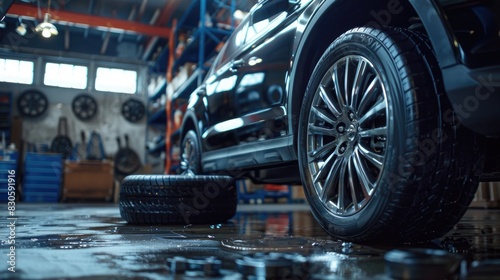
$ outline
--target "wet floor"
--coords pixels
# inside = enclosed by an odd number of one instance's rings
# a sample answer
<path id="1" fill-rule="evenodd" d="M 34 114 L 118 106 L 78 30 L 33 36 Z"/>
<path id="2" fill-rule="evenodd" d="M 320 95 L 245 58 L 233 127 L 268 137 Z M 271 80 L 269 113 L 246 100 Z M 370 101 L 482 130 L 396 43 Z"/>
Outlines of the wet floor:
<path id="1" fill-rule="evenodd" d="M 117 205 L 107 204 L 18 204 L 16 211 L 15 232 L 14 239 L 8 225 L 13 221 L 2 215 L 0 223 L 1 229 L 0 279 L 220 279 L 389 279 L 393 276 L 410 276 L 416 279 L 500 279 L 500 210 L 471 209 L 453 231 L 444 237 L 428 243 L 397 248 L 369 247 L 338 241 L 328 236 L 314 220 L 307 205 L 240 205 L 236 216 L 225 224 L 181 226 L 141 226 L 129 225 L 120 218 Z M 8 270 L 12 252 L 8 243 L 11 238 L 15 240 L 15 273 Z"/>

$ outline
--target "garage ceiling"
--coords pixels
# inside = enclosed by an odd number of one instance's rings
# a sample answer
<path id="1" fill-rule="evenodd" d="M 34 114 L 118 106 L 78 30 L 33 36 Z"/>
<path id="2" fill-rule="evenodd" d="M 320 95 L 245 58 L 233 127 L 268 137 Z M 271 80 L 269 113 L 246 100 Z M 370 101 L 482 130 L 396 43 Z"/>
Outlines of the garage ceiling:
<path id="1" fill-rule="evenodd" d="M 5 19 L 6 26 L 0 30 L 0 44 L 4 50 L 17 52 L 87 58 L 91 56 L 123 62 L 129 62 L 142 63 L 155 60 L 165 46 L 172 31 L 173 20 L 181 18 L 192 1 L 174 0 L 51 0 L 50 13 L 52 17 L 52 21 L 59 31 L 59 35 L 51 38 L 44 38 L 34 31 L 36 25 L 42 21 L 48 7 L 48 0 L 22 0 L 14 3 L 9 10 Z M 14 31 L 22 23 L 26 24 L 28 31 L 23 37 Z"/>

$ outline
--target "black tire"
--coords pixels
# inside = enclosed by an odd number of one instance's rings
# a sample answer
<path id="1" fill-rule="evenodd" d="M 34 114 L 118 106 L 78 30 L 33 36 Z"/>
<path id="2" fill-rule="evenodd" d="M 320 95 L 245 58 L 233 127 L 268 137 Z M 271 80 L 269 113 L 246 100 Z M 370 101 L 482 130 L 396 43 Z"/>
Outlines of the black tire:
<path id="1" fill-rule="evenodd" d="M 28 90 L 23 92 L 19 98 L 17 102 L 17 106 L 19 114 L 23 117 L 32 118 L 36 118 L 41 116 L 47 111 L 49 102 L 46 96 L 41 92 L 37 90 Z"/>
<path id="2" fill-rule="evenodd" d="M 181 172 L 184 174 L 201 174 L 202 171 L 201 166 L 201 150 L 199 140 L 195 131 L 189 130 L 184 136 L 182 140 L 181 151 L 181 159 L 180 163 L 181 167 Z"/>
<path id="3" fill-rule="evenodd" d="M 409 30 L 388 28 L 382 30 L 370 28 L 358 28 L 346 32 L 331 44 L 319 61 L 310 79 L 301 109 L 298 132 L 299 163 L 306 196 L 315 217 L 326 231 L 337 238 L 358 242 L 386 242 L 393 243 L 425 241 L 442 236 L 454 226 L 466 211 L 476 191 L 481 170 L 482 155 L 476 135 L 462 127 L 443 92 L 436 60 L 430 47 L 423 37 Z"/>
<path id="4" fill-rule="evenodd" d="M 72 104 L 72 110 L 74 114 L 79 120 L 84 121 L 88 121 L 92 119 L 97 113 L 98 109 L 98 105 L 97 102 L 91 95 L 87 94 L 81 94 L 73 99 Z"/>
<path id="5" fill-rule="evenodd" d="M 158 175 L 132 175 L 125 178 L 121 185 L 119 206 L 121 217 L 129 223 L 138 224 L 205 224 L 222 223 L 233 217 L 236 211 L 237 199 L 234 178 L 227 176 L 180 176 Z"/>
<path id="6" fill-rule="evenodd" d="M 140 101 L 136 99 L 132 98 L 130 98 L 123 103 L 121 109 L 122 116 L 128 121 L 132 123 L 136 123 L 140 121 L 144 117 L 146 110 L 145 105 Z"/>

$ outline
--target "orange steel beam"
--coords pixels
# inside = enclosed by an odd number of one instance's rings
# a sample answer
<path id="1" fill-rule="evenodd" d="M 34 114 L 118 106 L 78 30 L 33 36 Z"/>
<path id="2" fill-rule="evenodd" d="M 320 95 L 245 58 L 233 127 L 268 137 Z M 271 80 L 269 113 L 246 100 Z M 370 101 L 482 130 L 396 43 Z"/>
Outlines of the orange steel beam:
<path id="1" fill-rule="evenodd" d="M 180 4 L 180 0 L 169 0 L 164 7 L 160 14 L 157 21 L 156 22 L 157 25 L 165 25 L 172 16 L 174 11 L 178 8 Z M 143 59 L 146 59 L 150 54 L 154 45 L 157 41 L 157 38 L 150 38 L 146 45 L 145 50 L 143 57 Z M 171 29 L 175 31 L 175 27 Z M 174 38 L 172 37 L 168 36 L 170 37 L 168 38 Z"/>
<path id="2" fill-rule="evenodd" d="M 144 35 L 161 37 L 165 38 L 169 38 L 172 31 L 171 28 L 149 25 L 125 20 L 109 18 L 60 10 L 51 10 L 50 13 L 53 20 L 61 24 L 69 23 L 76 24 L 86 25 L 99 28 L 106 28 L 111 31 L 124 32 L 130 32 Z M 34 18 L 38 18 L 38 8 L 30 5 L 14 3 L 6 13 L 11 15 L 31 17 Z M 45 13 L 46 9 L 42 11 Z"/>

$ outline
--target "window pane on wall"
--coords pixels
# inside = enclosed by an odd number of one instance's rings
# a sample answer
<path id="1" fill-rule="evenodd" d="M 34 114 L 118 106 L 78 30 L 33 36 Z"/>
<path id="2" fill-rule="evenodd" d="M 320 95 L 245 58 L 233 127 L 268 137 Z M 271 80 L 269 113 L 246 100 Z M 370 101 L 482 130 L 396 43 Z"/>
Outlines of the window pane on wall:
<path id="1" fill-rule="evenodd" d="M 135 71 L 125 70 L 121 69 L 111 68 L 98 67 L 96 74 L 95 89 L 99 91 L 115 92 L 132 94 L 136 93 L 137 87 L 137 72 Z"/>
<path id="2" fill-rule="evenodd" d="M 87 86 L 87 78 L 88 68 L 84 66 L 81 66 L 69 64 L 46 63 L 44 79 L 44 84 L 50 86 L 51 86 L 80 89 L 85 89 Z"/>
<path id="3" fill-rule="evenodd" d="M 17 83 L 26 84 L 33 84 L 34 66 L 34 62 L 30 61 L 26 61 L 10 59 L 0 59 L 0 81 L 3 82 Z"/>

